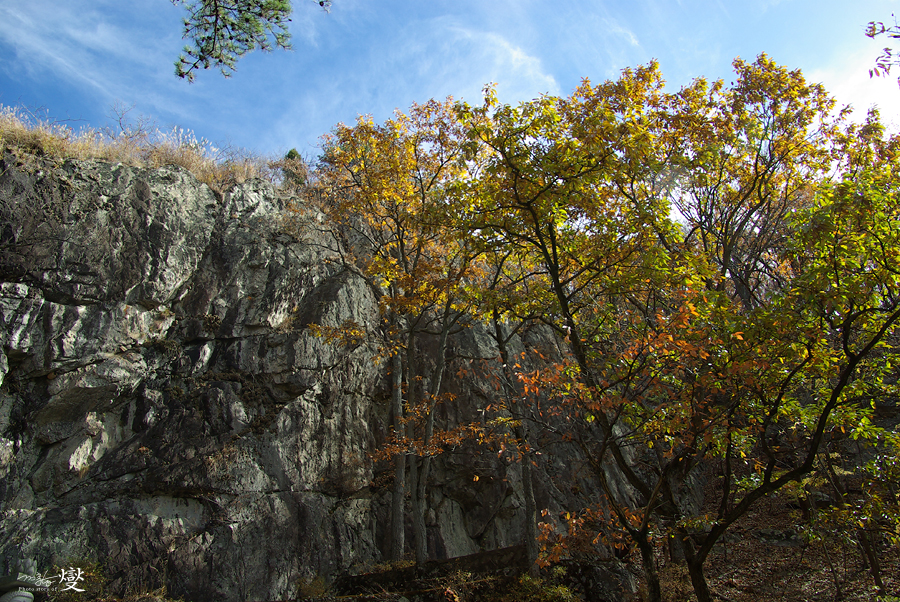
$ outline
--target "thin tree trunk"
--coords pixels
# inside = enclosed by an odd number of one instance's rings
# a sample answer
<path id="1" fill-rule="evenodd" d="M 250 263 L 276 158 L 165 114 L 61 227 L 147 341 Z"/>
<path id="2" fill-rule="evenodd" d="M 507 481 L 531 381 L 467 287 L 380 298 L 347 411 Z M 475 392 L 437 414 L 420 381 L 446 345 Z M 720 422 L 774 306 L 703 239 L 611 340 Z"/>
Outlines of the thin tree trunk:
<path id="1" fill-rule="evenodd" d="M 880 563 L 868 532 L 864 529 L 857 529 L 857 537 L 865 559 L 867 560 L 869 571 L 877 588 L 877 596 L 884 596 L 886 592 L 884 584 L 881 575 Z"/>
<path id="2" fill-rule="evenodd" d="M 536 514 L 536 506 L 534 497 L 532 475 L 532 456 L 530 452 L 525 452 L 522 459 L 523 494 L 525 506 L 524 527 L 526 552 L 529 565 L 529 571 L 533 576 L 537 576 L 538 568 L 537 561 L 539 552 L 537 539 Z M 526 441 L 527 434 L 517 434 L 517 438 L 521 437 L 521 441 Z"/>
<path id="3" fill-rule="evenodd" d="M 415 551 L 416 565 L 421 568 L 427 560 L 427 532 L 424 518 L 425 514 L 425 502 L 424 495 L 420 495 L 420 489 L 424 488 L 424 484 L 427 473 L 427 468 L 430 458 L 426 456 L 422 460 L 422 464 L 421 469 L 416 476 L 416 487 L 411 489 L 413 505 L 413 527 L 415 542 Z M 418 458 L 414 458 L 414 463 L 418 465 Z"/>
<path id="4" fill-rule="evenodd" d="M 404 537 L 405 533 L 404 524 L 404 501 L 405 489 L 404 485 L 405 469 L 405 454 L 399 453 L 394 456 L 395 470 L 391 508 L 391 560 L 398 561 L 402 559 L 404 552 L 405 544 Z M 402 439 L 403 434 L 402 365 L 402 360 L 399 353 L 394 353 L 392 360 L 392 409 L 394 424 L 394 435 L 398 442 Z"/>
<path id="5" fill-rule="evenodd" d="M 657 573 L 653 547 L 652 543 L 647 538 L 646 533 L 642 532 L 635 540 L 641 554 L 642 564 L 644 570 L 646 583 L 648 588 L 648 602 L 661 602 L 661 587 L 658 573 Z"/>
<path id="6" fill-rule="evenodd" d="M 443 313 L 435 367 L 431 382 L 430 398 L 427 400 L 428 406 L 422 443 L 426 450 L 432 438 L 434 430 L 434 413 L 436 401 L 440 393 L 444 374 L 446 370 L 446 352 L 451 326 L 455 320 L 451 320 L 451 305 L 448 299 Z M 416 530 L 421 533 L 421 546 L 417 538 L 416 557 L 417 564 L 422 565 L 427 559 L 427 531 L 424 518 L 427 510 L 427 483 L 432 461 L 432 455 L 426 452 L 422 459 L 422 465 L 419 473 L 414 496 L 417 500 L 417 510 L 414 520 Z"/>
<path id="7" fill-rule="evenodd" d="M 835 600 L 842 600 L 844 597 L 842 590 L 839 576 L 832 560 L 831 555 L 824 539 L 820 540 L 820 542 L 830 571 L 832 575 L 833 582 L 835 587 Z"/>
<path id="8" fill-rule="evenodd" d="M 863 527 L 856 530 L 858 541 L 864 561 L 870 573 L 877 588 L 877 596 L 884 596 L 886 592 L 881 574 L 881 569 L 879 560 L 868 532 Z M 825 468 L 832 486 L 832 488 L 836 495 L 838 504 L 842 507 L 846 506 L 845 496 L 846 494 L 845 489 L 842 484 L 835 471 L 829 453 L 823 454 Z M 812 502 L 813 510 L 815 510 L 815 502 Z"/>
<path id="9" fill-rule="evenodd" d="M 527 440 L 528 434 L 527 427 L 524 421 L 524 408 L 520 408 L 518 403 L 512 394 L 514 390 L 513 380 L 509 364 L 508 350 L 506 346 L 506 340 L 499 319 L 498 313 L 495 309 L 492 318 L 495 338 L 503 367 L 503 373 L 505 381 L 504 389 L 509 407 L 518 414 L 518 425 L 513 430 L 518 448 L 522 451 L 522 466 L 523 496 L 525 505 L 524 526 L 524 536 L 527 556 L 530 572 L 537 572 L 538 544 L 536 506 L 534 496 L 532 476 L 532 454 L 527 450 L 528 446 Z"/>
<path id="10" fill-rule="evenodd" d="M 417 566 L 422 566 L 427 558 L 427 545 L 425 537 L 426 533 L 424 522 L 424 498 L 418 493 L 424 485 L 424 465 L 421 473 L 419 469 L 420 461 L 419 454 L 413 453 L 410 457 L 410 482 L 411 506 L 415 558 Z M 411 412 L 415 412 L 418 378 L 415 341 L 415 334 L 411 331 L 408 338 L 407 347 L 407 402 Z M 410 440 L 415 440 L 415 424 L 412 422 L 408 425 Z"/>
<path id="11" fill-rule="evenodd" d="M 690 535 L 685 530 L 679 529 L 676 536 L 680 539 L 688 568 L 690 579 L 698 602 L 712 602 L 712 597 L 705 575 L 703 568 L 705 557 L 698 554 L 693 540 Z"/>
<path id="12" fill-rule="evenodd" d="M 417 494 L 418 488 L 418 484 L 423 477 L 419 471 L 420 464 L 420 460 L 419 456 L 411 453 L 409 461 L 409 473 L 410 507 L 413 531 L 413 546 L 416 565 L 419 567 L 423 566 L 426 559 L 426 550 L 424 516 L 424 510 L 420 499 Z"/>

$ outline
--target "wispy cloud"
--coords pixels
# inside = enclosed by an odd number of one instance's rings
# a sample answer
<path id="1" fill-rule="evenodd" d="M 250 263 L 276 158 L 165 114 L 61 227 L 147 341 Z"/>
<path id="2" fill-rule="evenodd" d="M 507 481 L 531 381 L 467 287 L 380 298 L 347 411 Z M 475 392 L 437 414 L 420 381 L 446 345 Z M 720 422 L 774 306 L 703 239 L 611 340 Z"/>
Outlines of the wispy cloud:
<path id="1" fill-rule="evenodd" d="M 161 3 L 157 0 L 131 0 L 126 8 L 114 0 L 100 0 L 58 3 L 48 0 L 30 0 L 27 9 L 17 3 L 0 3 L 0 45 L 11 49 L 3 53 L 16 58 L 3 61 L 7 73 L 18 73 L 17 79 L 52 82 L 55 89 L 68 89 L 70 94 L 76 93 L 98 107 L 100 115 L 107 115 L 113 104 L 137 105 L 136 112 L 151 115 L 165 123 L 195 121 L 199 111 L 207 107 L 197 105 L 197 100 L 210 93 L 206 82 L 192 86 L 174 77 L 172 64 L 181 46 L 180 10 L 168 3 Z"/>
<path id="2" fill-rule="evenodd" d="M 618 22 L 610 18 L 605 18 L 603 21 L 603 30 L 608 34 L 622 39 L 632 46 L 639 46 L 638 39 L 634 32 L 618 23 Z"/>
<path id="3" fill-rule="evenodd" d="M 900 93 L 894 80 L 868 80 L 868 68 L 875 55 L 852 54 L 859 47 L 845 45 L 847 39 L 866 41 L 860 30 L 867 19 L 887 18 L 892 8 L 889 0 L 872 0 L 872 6 L 829 0 L 813 7 L 812 0 L 750 0 L 744 4 L 717 0 L 578 0 L 553 4 L 542 0 L 437 0 L 431 3 L 414 0 L 340 0 L 328 16 L 313 1 L 294 2 L 293 22 L 294 52 L 252 53 L 240 60 L 235 76 L 227 81 L 214 71 L 202 73 L 192 86 L 174 77 L 172 64 L 180 50 L 183 9 L 165 0 L 9 0 L 0 3 L 0 102 L 26 102 L 102 126 L 109 107 L 117 100 L 165 126 L 179 124 L 219 143 L 224 139 L 258 150 L 275 152 L 295 146 L 302 152 L 314 151 L 315 140 L 339 121 L 352 122 L 358 114 L 370 114 L 381 122 L 396 108 L 450 95 L 478 104 L 484 84 L 496 82 L 501 101 L 514 103 L 547 93 L 567 94 L 586 76 L 595 81 L 617 77 L 622 68 L 660 59 L 664 74 L 674 88 L 699 75 L 729 78 L 731 58 L 739 55 L 751 59 L 764 49 L 775 59 L 800 68 L 862 114 L 870 104 L 878 104 L 886 121 L 900 114 Z"/>
<path id="4" fill-rule="evenodd" d="M 405 111 L 412 103 L 451 96 L 480 104 L 483 87 L 489 83 L 496 83 L 502 101 L 513 103 L 534 98 L 546 93 L 560 94 L 560 85 L 540 58 L 502 32 L 469 26 L 456 19 L 443 16 L 396 23 L 387 18 L 381 29 L 361 39 L 347 40 L 341 56 L 326 69 L 311 69 L 309 64 L 296 64 L 278 80 L 292 83 L 297 92 L 277 113 L 261 141 L 265 147 L 283 149 L 295 146 L 302 152 L 315 154 L 314 141 L 339 121 L 350 123 L 360 114 L 372 114 L 377 122 L 388 118 L 396 108 Z M 285 95 L 284 90 L 272 90 L 273 94 Z M 271 55 L 266 61 L 279 58 Z"/>
<path id="5" fill-rule="evenodd" d="M 523 100 L 536 97 L 543 93 L 559 94 L 559 85 L 554 76 L 545 70 L 542 60 L 509 40 L 498 32 L 483 31 L 457 26 L 445 27 L 437 23 L 433 30 L 440 41 L 438 51 L 445 56 L 451 54 L 457 55 L 453 61 L 444 61 L 443 70 L 444 74 L 456 73 L 460 91 L 465 90 L 468 96 L 474 91 L 480 92 L 485 83 L 496 82 L 502 94 L 513 100 Z"/>
<path id="6" fill-rule="evenodd" d="M 500 32 L 468 27 L 453 19 L 439 17 L 410 22 L 397 29 L 383 33 L 382 37 L 367 39 L 355 59 L 354 68 L 326 77 L 317 76 L 316 82 L 331 90 L 337 81 L 335 102 L 357 103 L 357 113 L 371 112 L 378 118 L 386 115 L 384 110 L 404 109 L 412 102 L 449 96 L 479 102 L 484 85 L 491 82 L 497 83 L 503 100 L 510 102 L 537 97 L 544 93 L 558 93 L 560 88 L 556 79 L 545 67 L 541 59 Z"/>
<path id="7" fill-rule="evenodd" d="M 31 78 L 46 77 L 67 81 L 74 85 L 89 89 L 94 96 L 107 100 L 135 95 L 137 86 L 129 73 L 157 73 L 174 59 L 160 49 L 159 40 L 147 39 L 138 28 L 127 30 L 109 22 L 105 17 L 102 2 L 93 7 L 78 4 L 51 2 L 47 0 L 33 0 L 27 11 L 14 4 L 6 3 L 0 6 L 0 42 L 11 47 L 15 57 L 14 63 L 7 62 L 8 68 L 24 70 Z"/>
<path id="8" fill-rule="evenodd" d="M 58 17 L 60 12 L 65 13 L 65 9 L 55 13 L 51 11 L 47 19 L 36 19 L 30 14 L 26 14 L 14 5 L 7 4 L 0 7 L 0 39 L 12 48 L 15 54 L 15 62 L 7 63 L 8 67 L 22 69 L 34 77 L 38 74 L 48 72 L 54 77 L 58 77 L 93 88 L 95 92 L 106 93 L 105 88 L 98 79 L 89 61 L 83 60 L 88 51 L 83 42 L 90 37 L 83 34 L 77 39 L 71 35 L 72 21 L 64 20 L 70 24 L 68 28 Z M 73 14 L 64 17 L 75 17 Z M 74 23 L 78 21 L 76 16 Z"/>

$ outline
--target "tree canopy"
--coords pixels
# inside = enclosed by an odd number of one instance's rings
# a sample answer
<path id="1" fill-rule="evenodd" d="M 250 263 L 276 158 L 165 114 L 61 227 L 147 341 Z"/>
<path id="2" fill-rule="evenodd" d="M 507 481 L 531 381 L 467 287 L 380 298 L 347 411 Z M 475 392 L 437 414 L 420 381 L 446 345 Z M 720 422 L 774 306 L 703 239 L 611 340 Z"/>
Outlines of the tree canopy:
<path id="1" fill-rule="evenodd" d="M 500 103 L 490 86 L 481 105 L 430 101 L 379 125 L 364 117 L 354 127 L 338 126 L 326 142 L 319 175 L 332 192 L 331 212 L 359 253 L 349 260 L 380 292 L 393 356 L 395 487 L 410 472 L 413 524 L 421 523 L 428 458 L 437 453 L 433 410 L 446 366 L 448 325 L 482 323 L 497 346 L 498 393 L 488 408 L 511 435 L 507 440 L 531 469 L 529 430 L 575 448 L 597 487 L 580 508 L 566 508 L 562 526 L 547 518 L 541 526 L 545 561 L 622 546 L 640 553 L 650 601 L 661 600 L 656 547 L 667 541 L 680 548 L 698 600 L 713 599 L 704 571 L 706 559 L 732 525 L 765 497 L 805 481 L 851 443 L 890 454 L 900 442 L 895 428 L 876 424 L 874 407 L 895 397 L 900 328 L 900 206 L 897 202 L 900 138 L 886 135 L 876 111 L 855 125 L 821 86 L 761 55 L 753 63 L 737 59 L 733 84 L 698 79 L 677 91 L 667 91 L 657 63 L 624 70 L 619 78 L 595 85 L 586 80 L 569 97 L 546 96 L 514 106 Z M 851 510 L 849 501 L 833 517 L 861 543 L 877 589 L 884 590 L 874 549 L 885 532 L 900 540 L 900 500 L 876 484 L 894 469 L 881 467 L 866 501 Z M 530 371 L 509 355 L 507 334 L 526 323 L 554 330 L 561 355 Z M 427 393 L 419 383 L 417 340 L 440 336 L 440 355 Z M 718 467 L 713 510 L 702 515 L 688 492 L 713 464 Z M 397 488 L 392 524 L 402 527 L 403 488 Z M 418 417 L 427 417 L 428 428 L 408 428 Z M 421 560 L 421 524 L 416 528 L 417 558 Z M 532 521 L 533 502 L 526 501 L 526 521 Z"/>

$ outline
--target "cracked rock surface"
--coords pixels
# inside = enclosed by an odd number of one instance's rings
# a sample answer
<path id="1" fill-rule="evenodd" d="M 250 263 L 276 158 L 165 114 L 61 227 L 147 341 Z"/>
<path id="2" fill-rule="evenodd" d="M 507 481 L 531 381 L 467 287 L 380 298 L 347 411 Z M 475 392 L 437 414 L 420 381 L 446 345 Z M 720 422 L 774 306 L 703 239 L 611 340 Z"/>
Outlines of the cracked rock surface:
<path id="1" fill-rule="evenodd" d="M 307 331 L 309 321 L 334 326 L 347 319 L 378 328 L 377 302 L 362 283 L 340 271 L 322 248 L 279 232 L 280 199 L 270 186 L 254 181 L 218 197 L 179 167 L 148 170 L 96 162 L 47 163 L 40 171 L 23 169 L 8 155 L 0 167 L 0 196 L 5 218 L 0 247 L 0 475 L 0 550 L 10 562 L 17 554 L 35 558 L 41 571 L 83 558 L 103 561 L 112 591 L 166 586 L 172 595 L 195 599 L 245 600 L 291 597 L 302 574 L 326 574 L 378 557 L 370 492 L 373 403 L 383 369 L 365 349 L 345 355 Z"/>

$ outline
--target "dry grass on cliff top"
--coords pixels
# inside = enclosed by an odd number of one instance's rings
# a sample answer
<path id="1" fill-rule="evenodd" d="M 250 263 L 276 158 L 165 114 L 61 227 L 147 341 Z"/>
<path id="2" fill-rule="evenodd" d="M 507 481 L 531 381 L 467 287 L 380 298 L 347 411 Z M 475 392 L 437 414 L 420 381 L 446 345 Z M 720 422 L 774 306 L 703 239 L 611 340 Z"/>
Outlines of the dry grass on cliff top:
<path id="1" fill-rule="evenodd" d="M 114 109 L 117 126 L 100 130 L 89 128 L 74 129 L 68 125 L 46 120 L 24 109 L 0 105 L 0 150 L 13 153 L 27 164 L 27 157 L 42 157 L 60 159 L 99 160 L 139 167 L 155 168 L 167 165 L 175 165 L 185 168 L 202 182 L 219 191 L 252 178 L 262 178 L 277 184 L 281 178 L 281 162 L 258 156 L 241 149 L 216 147 L 208 140 L 197 138 L 193 132 L 179 128 L 164 130 L 154 127 L 142 119 L 134 122 L 127 119 L 127 110 Z"/>

